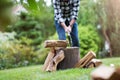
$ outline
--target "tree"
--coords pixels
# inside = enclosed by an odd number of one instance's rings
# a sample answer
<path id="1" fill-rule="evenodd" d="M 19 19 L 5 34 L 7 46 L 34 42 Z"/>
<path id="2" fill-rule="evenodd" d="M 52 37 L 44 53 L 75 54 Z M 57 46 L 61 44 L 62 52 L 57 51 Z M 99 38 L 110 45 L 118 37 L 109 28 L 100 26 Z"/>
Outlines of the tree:
<path id="1" fill-rule="evenodd" d="M 2 31 L 6 28 L 4 27 L 11 23 L 12 19 L 12 13 L 11 15 L 12 10 L 11 9 L 13 5 L 13 0 L 0 0 L 0 31 Z"/>

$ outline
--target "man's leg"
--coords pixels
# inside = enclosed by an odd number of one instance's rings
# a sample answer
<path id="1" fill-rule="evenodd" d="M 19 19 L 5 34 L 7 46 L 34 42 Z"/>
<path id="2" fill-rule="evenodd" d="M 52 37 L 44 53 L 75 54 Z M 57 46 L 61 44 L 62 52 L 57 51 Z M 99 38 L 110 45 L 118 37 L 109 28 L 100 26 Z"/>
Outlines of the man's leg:
<path id="1" fill-rule="evenodd" d="M 61 40 L 66 40 L 65 31 L 63 27 L 56 21 L 55 22 L 56 30 L 60 41 Z"/>
<path id="2" fill-rule="evenodd" d="M 72 44 L 73 47 L 80 47 L 78 35 L 78 26 L 76 22 L 73 24 L 72 33 L 71 31 Z"/>

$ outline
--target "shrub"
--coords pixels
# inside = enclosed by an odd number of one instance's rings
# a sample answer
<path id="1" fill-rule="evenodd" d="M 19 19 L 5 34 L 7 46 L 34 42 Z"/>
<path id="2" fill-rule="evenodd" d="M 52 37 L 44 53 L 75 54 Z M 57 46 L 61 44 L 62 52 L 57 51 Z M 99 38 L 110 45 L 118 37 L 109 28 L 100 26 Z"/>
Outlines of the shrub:
<path id="1" fill-rule="evenodd" d="M 79 27 L 79 32 L 80 46 L 80 53 L 82 58 L 87 52 L 91 50 L 95 52 L 95 53 L 99 53 L 98 52 L 100 49 L 99 44 L 100 46 L 101 41 L 99 36 L 95 27 L 91 25 L 83 26 L 80 24 Z"/>
<path id="2" fill-rule="evenodd" d="M 35 52 L 33 47 L 31 47 L 19 44 L 14 42 L 15 43 L 12 42 L 8 42 L 10 43 L 4 43 L 3 46 L 0 46 L 0 51 L 1 49 L 0 54 L 0 69 L 3 69 L 16 67 L 25 66 L 37 63 L 36 61 L 37 57 L 36 52 Z"/>

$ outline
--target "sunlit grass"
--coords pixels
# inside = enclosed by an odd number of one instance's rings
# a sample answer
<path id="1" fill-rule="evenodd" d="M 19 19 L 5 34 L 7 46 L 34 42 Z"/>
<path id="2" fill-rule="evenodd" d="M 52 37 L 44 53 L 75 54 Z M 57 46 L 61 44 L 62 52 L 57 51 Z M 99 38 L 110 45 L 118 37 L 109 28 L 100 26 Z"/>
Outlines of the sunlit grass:
<path id="1" fill-rule="evenodd" d="M 61 70 L 54 72 L 49 73 L 51 72 L 43 72 L 42 69 L 42 65 L 36 65 L 38 66 L 33 66 L 18 68 L 5 70 L 1 70 L 0 73 L 0 80 L 90 80 L 90 74 L 93 69 L 73 69 Z M 120 58 L 109 58 L 105 59 L 102 59 L 103 63 L 104 64 L 109 66 L 111 64 L 115 64 L 116 66 L 120 66 Z"/>

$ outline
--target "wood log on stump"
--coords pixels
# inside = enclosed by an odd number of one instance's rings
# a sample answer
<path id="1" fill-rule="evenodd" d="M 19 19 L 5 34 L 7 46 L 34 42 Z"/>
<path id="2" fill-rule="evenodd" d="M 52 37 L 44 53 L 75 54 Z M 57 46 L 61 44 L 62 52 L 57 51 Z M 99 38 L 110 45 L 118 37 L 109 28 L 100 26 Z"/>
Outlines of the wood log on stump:
<path id="1" fill-rule="evenodd" d="M 115 69 L 114 67 L 108 67 L 103 65 L 101 66 L 96 69 L 91 73 L 92 79 L 93 80 L 120 80 L 120 68 Z"/>
<path id="2" fill-rule="evenodd" d="M 68 43 L 68 41 L 66 40 L 46 40 L 45 43 L 45 48 L 50 47 L 67 47 Z"/>
<path id="3" fill-rule="evenodd" d="M 63 49 L 64 51 L 65 58 L 58 64 L 57 69 L 60 70 L 58 69 L 63 69 L 74 68 L 74 66 L 80 59 L 80 55 L 79 48 L 77 47 L 71 47 Z"/>
<path id="4" fill-rule="evenodd" d="M 96 55 L 93 51 L 89 51 L 81 60 L 80 59 L 78 63 L 76 63 L 74 67 L 77 68 L 84 68 L 92 59 L 96 57 Z"/>

